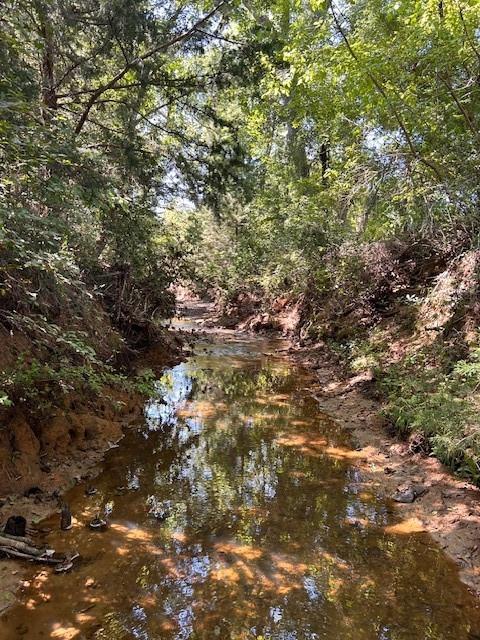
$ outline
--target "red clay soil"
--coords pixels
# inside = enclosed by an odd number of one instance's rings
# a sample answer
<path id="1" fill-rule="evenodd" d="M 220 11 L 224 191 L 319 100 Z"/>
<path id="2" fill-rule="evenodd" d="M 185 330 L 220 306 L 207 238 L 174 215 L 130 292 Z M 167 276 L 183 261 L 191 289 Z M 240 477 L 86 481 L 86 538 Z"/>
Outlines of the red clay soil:
<path id="1" fill-rule="evenodd" d="M 23 515 L 27 520 L 28 526 L 32 526 L 59 509 L 58 497 L 74 484 L 93 478 L 101 471 L 101 463 L 106 452 L 122 438 L 126 429 L 143 420 L 144 399 L 140 394 L 126 393 L 107 388 L 102 396 L 96 399 L 82 397 L 73 393 L 56 400 L 58 405 L 48 418 L 38 419 L 21 409 L 13 409 L 4 413 L 0 430 L 0 528 L 11 515 Z M 182 360 L 180 345 L 184 342 L 172 331 L 169 339 L 143 353 L 131 367 L 138 372 L 147 368 L 159 371 Z M 14 601 L 23 572 L 22 564 L 12 560 L 0 560 L 0 612 Z"/>

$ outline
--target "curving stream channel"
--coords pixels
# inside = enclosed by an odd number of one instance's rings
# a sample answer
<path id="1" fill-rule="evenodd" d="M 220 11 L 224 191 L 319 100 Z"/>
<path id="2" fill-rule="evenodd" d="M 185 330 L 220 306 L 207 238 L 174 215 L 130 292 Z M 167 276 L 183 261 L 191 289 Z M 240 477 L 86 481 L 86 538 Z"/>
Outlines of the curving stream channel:
<path id="1" fill-rule="evenodd" d="M 158 395 L 146 405 L 144 423 L 127 433 L 119 447 L 109 452 L 102 473 L 95 481 L 96 495 L 85 496 L 85 484 L 74 487 L 67 496 L 76 520 L 70 532 L 58 531 L 58 514 L 41 525 L 54 528 L 45 541 L 55 549 L 76 548 L 82 556 L 69 574 L 57 574 L 38 568 L 16 605 L 0 621 L 1 640 L 91 639 L 100 640 L 271 640 L 474 640 L 480 637 L 480 614 L 476 600 L 460 582 L 454 567 L 426 534 L 399 534 L 394 526 L 399 517 L 393 507 L 363 486 L 357 469 L 348 461 L 349 440 L 330 417 L 321 414 L 308 394 L 309 374 L 279 355 L 266 355 L 279 345 L 260 339 L 218 335 L 199 343 L 190 359 L 167 372 L 158 385 Z M 111 511 L 109 528 L 103 532 L 90 531 L 85 524 L 104 507 Z"/>

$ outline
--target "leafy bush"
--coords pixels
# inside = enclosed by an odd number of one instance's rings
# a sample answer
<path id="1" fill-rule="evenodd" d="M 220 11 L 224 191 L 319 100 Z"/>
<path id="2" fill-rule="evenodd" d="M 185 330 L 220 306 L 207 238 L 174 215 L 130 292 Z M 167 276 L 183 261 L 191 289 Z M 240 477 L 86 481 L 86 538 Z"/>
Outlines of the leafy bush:
<path id="1" fill-rule="evenodd" d="M 449 372 L 443 367 L 429 365 L 425 354 L 416 355 L 399 365 L 393 366 L 382 376 L 381 385 L 388 401 L 384 413 L 401 435 L 419 432 L 430 441 L 432 451 L 440 460 L 460 474 L 469 477 L 476 482 L 480 483 L 480 421 L 474 395 L 480 382 L 480 351 L 476 348 L 467 360 L 461 360 L 452 365 Z"/>
<path id="2" fill-rule="evenodd" d="M 50 409 L 60 394 L 68 394 L 72 392 L 79 392 L 88 396 L 99 396 L 108 386 L 129 392 L 136 392 L 146 396 L 154 395 L 156 377 L 151 370 L 147 370 L 136 376 L 126 375 L 99 359 L 94 349 L 81 340 L 78 334 L 71 332 L 65 338 L 64 342 L 67 348 L 62 355 L 58 353 L 45 364 L 34 358 L 19 357 L 15 365 L 8 370 L 0 372 L 0 405 L 7 406 L 21 402 L 37 409 Z"/>

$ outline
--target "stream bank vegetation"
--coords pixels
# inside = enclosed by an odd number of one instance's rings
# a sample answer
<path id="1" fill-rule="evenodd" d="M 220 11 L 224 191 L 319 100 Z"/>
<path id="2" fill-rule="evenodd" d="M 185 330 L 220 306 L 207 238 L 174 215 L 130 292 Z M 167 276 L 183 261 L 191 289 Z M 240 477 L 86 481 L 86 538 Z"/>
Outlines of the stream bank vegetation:
<path id="1" fill-rule="evenodd" d="M 181 282 L 215 298 L 234 322 L 241 317 L 251 329 L 286 329 L 304 345 L 326 344 L 352 372 L 368 370 L 385 400 L 385 415 L 395 429 L 460 473 L 480 482 L 480 447 L 476 407 L 480 368 L 478 330 L 479 230 L 480 7 L 476 0 L 334 1 L 330 0 L 170 1 L 166 2 L 9 0 L 1 8 L 0 89 L 0 329 L 2 337 L 0 401 L 6 422 L 21 410 L 23 428 L 3 433 L 8 457 L 18 455 L 20 442 L 51 444 L 34 419 L 39 408 L 56 418 L 76 399 L 116 387 L 121 394 L 133 383 L 123 366 L 130 353 L 158 340 L 170 342 L 160 322 L 173 314 L 172 285 Z M 132 384 L 146 390 L 152 377 L 147 374 Z"/>
<path id="2" fill-rule="evenodd" d="M 479 363 L 479 215 L 478 182 L 480 99 L 478 80 L 480 73 L 479 4 L 468 0 L 377 2 L 279 2 L 251 2 L 247 11 L 234 14 L 230 27 L 238 40 L 262 41 L 270 46 L 258 55 L 259 76 L 255 85 L 226 90 L 225 114 L 235 112 L 240 140 L 249 157 L 246 186 L 241 193 L 228 192 L 218 208 L 203 206 L 190 213 L 172 208 L 166 219 L 185 259 L 184 275 L 202 292 L 213 293 L 230 321 L 244 320 L 244 327 L 287 330 L 308 348 L 323 343 L 352 374 L 368 370 L 375 392 L 383 397 L 385 417 L 396 433 L 411 439 L 411 449 L 435 455 L 461 475 L 480 482 L 480 448 L 478 415 Z"/>
<path id="3" fill-rule="evenodd" d="M 223 4 L 170 2 L 160 5 L 148 1 L 130 2 L 11 0 L 0 8 L 0 332 L 2 344 L 0 355 L 0 466 L 7 489 L 22 476 L 24 482 L 35 482 L 47 458 L 65 458 L 97 440 L 119 437 L 118 429 L 108 428 L 108 420 L 117 422 L 123 412 L 131 419 L 131 393 L 150 393 L 155 375 L 147 370 L 133 377 L 129 368 L 140 350 L 154 343 L 162 345 L 164 364 L 179 352 L 178 341 L 162 327 L 162 320 L 171 316 L 175 307 L 171 286 L 178 274 L 177 248 L 164 237 L 161 209 L 179 189 L 180 176 L 190 190 L 207 194 L 216 174 L 214 153 L 220 154 L 231 136 L 228 123 L 222 124 L 207 96 L 232 72 L 232 63 L 203 29 L 221 29 Z"/>

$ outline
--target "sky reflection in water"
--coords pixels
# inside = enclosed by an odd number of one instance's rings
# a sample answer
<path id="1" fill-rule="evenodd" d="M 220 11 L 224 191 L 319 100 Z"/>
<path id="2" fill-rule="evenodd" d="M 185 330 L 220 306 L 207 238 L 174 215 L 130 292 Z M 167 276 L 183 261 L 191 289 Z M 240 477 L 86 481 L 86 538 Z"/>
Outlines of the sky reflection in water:
<path id="1" fill-rule="evenodd" d="M 73 638 L 161 640 L 232 639 L 327 640 L 473 640 L 480 627 L 476 604 L 458 580 L 454 569 L 426 535 L 388 535 L 384 528 L 397 521 L 389 506 L 364 490 L 357 470 L 342 458 L 326 455 L 326 447 L 348 447 L 347 437 L 329 418 L 318 414 L 314 401 L 308 397 L 306 375 L 280 358 L 261 356 L 266 345 L 252 341 L 199 346 L 196 356 L 168 372 L 158 384 L 158 397 L 147 403 L 145 424 L 109 455 L 105 471 L 97 480 L 98 496 L 88 499 L 78 487 L 68 496 L 79 521 L 68 542 L 79 549 L 85 560 L 69 576 L 49 575 L 26 591 L 23 605 L 13 609 L 0 627 L 0 638 L 17 638 L 20 625 L 28 638 Z M 113 501 L 111 528 L 103 534 L 91 533 L 84 525 L 89 515 L 108 501 Z M 54 531 L 48 543 L 65 548 L 65 535 Z M 96 588 L 85 587 L 88 577 L 95 579 Z"/>

